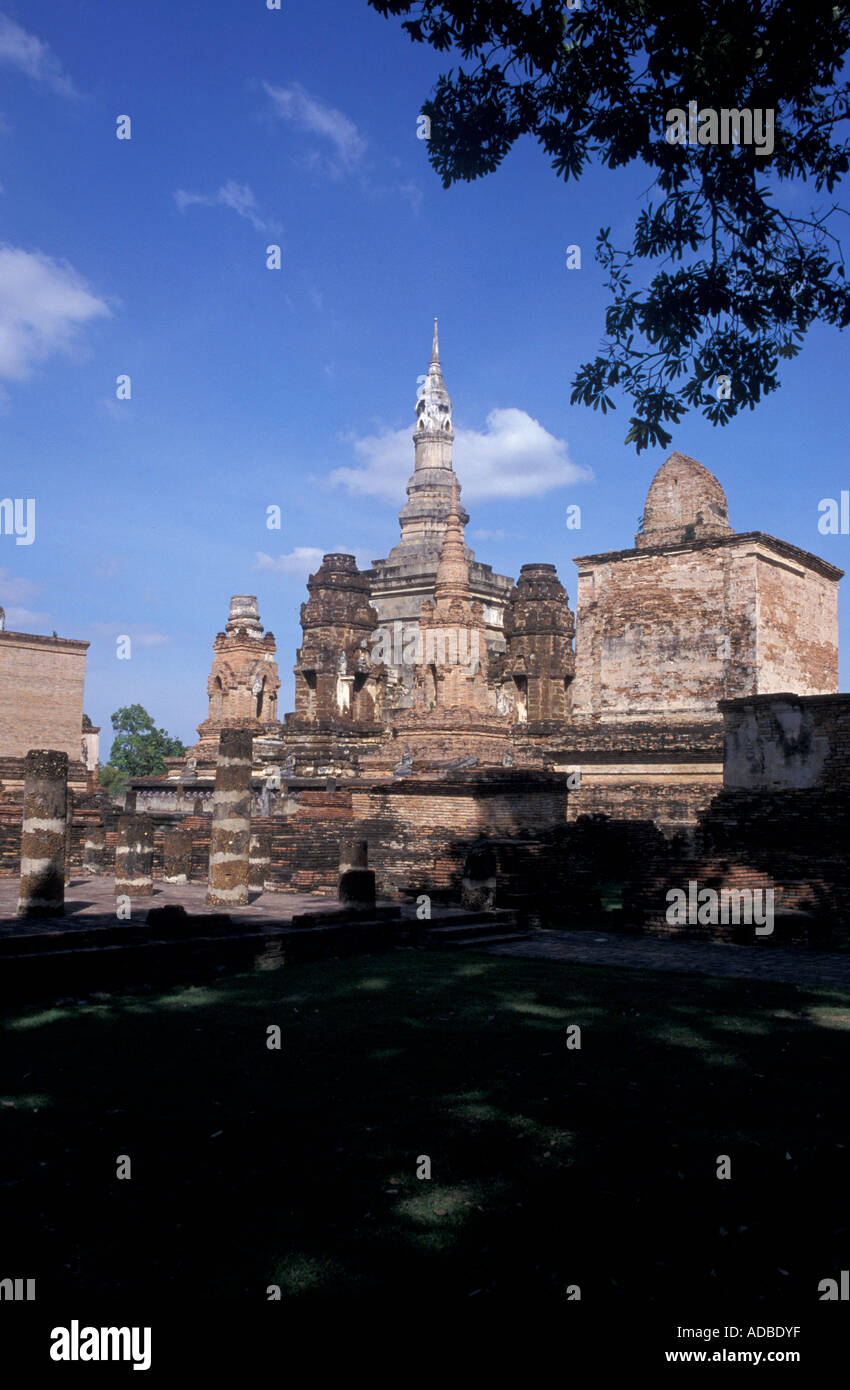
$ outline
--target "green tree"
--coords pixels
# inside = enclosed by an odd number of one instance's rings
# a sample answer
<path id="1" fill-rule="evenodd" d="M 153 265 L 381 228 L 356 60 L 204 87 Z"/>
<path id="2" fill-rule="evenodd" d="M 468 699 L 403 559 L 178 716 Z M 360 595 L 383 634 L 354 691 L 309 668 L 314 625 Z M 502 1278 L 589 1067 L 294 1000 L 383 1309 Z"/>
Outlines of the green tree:
<path id="1" fill-rule="evenodd" d="M 128 780 L 128 774 L 109 764 L 98 766 L 98 782 L 110 795 L 117 797 L 122 796 L 126 788 Z"/>
<path id="2" fill-rule="evenodd" d="M 155 775 L 166 771 L 164 758 L 181 756 L 187 751 L 181 741 L 168 735 L 165 730 L 156 728 L 153 719 L 141 705 L 135 704 L 128 707 L 122 707 L 111 715 L 111 722 L 115 735 L 110 753 L 109 766 L 130 776 Z"/>
<path id="3" fill-rule="evenodd" d="M 850 296 L 834 220 L 842 210 L 831 196 L 850 165 L 850 145 L 838 130 L 850 117 L 843 61 L 850 45 L 850 8 L 820 0 L 790 5 L 781 0 L 580 0 L 576 8 L 551 0 L 368 0 L 384 16 L 411 16 L 402 23 L 412 40 L 459 54 L 465 66 L 442 75 L 421 110 L 430 118 L 429 158 L 445 187 L 494 172 L 520 135 L 536 136 L 560 178 L 577 181 L 593 160 L 612 170 L 639 161 L 655 174 L 635 224 L 631 246 L 617 251 L 610 243 L 610 227 L 599 231 L 596 251 L 610 294 L 602 349 L 575 372 L 571 400 L 605 410 L 615 407 L 610 392 L 624 391 L 635 409 L 626 438 L 637 450 L 672 439 L 663 426 L 695 408 L 720 425 L 779 387 L 779 359 L 797 356 L 809 327 L 818 321 L 844 328 L 850 321 Z M 700 109 L 774 111 L 773 148 L 757 154 L 755 144 L 669 144 L 667 112 L 687 109 L 690 100 Z M 646 285 L 634 287 L 633 270 L 643 260 L 654 272 Z"/>

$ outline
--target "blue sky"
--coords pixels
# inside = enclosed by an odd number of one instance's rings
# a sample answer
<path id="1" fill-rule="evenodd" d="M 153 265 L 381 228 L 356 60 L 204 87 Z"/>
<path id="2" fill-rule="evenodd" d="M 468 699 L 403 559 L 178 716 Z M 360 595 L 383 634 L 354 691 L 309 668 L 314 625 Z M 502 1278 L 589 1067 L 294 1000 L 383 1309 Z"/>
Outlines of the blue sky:
<path id="1" fill-rule="evenodd" d="M 669 451 L 625 448 L 628 401 L 608 416 L 569 404 L 571 376 L 600 342 L 606 294 L 592 251 L 599 226 L 611 224 L 614 245 L 627 244 L 648 173 L 594 171 L 577 187 L 560 183 L 533 142 L 515 149 L 495 176 L 444 192 L 416 135 L 418 112 L 438 73 L 450 64 L 357 0 L 286 0 L 280 13 L 253 0 L 148 0 L 144 7 L 80 0 L 72 6 L 0 4 L 0 497 L 36 498 L 36 540 L 28 546 L 0 534 L 0 597 L 12 628 L 90 639 L 86 703 L 108 753 L 112 710 L 138 700 L 164 728 L 190 742 L 206 712 L 206 677 L 231 593 L 258 593 L 262 620 L 277 637 L 283 709 L 289 709 L 305 577 L 325 550 L 353 551 L 362 565 L 389 553 L 413 460 L 412 429 L 418 376 L 428 368 L 432 317 L 438 314 L 444 375 L 455 407 L 455 463 L 471 519 L 468 537 L 479 558 L 514 576 L 525 561 L 554 561 L 574 605 L 575 556 L 630 545 L 652 474 Z M 784 367 L 782 391 L 720 431 L 693 414 L 675 429 L 672 446 L 703 461 L 725 485 L 735 530 L 764 530 L 846 567 L 850 537 L 820 535 L 818 501 L 850 487 L 846 338 L 825 328 L 814 331 L 802 356 Z M 566 245 L 582 246 L 582 270 L 565 269 Z M 566 530 L 566 507 L 581 505 L 582 530 Z M 133 637 L 131 660 L 115 656 L 119 633 Z M 281 246 L 281 270 L 266 268 L 267 245 Z M 267 507 L 281 506 L 281 531 L 267 530 Z M 115 398 L 120 374 L 131 376 L 131 400 Z M 120 115 L 130 115 L 132 139 L 115 138 Z M 842 610 L 845 689 L 850 633 Z"/>

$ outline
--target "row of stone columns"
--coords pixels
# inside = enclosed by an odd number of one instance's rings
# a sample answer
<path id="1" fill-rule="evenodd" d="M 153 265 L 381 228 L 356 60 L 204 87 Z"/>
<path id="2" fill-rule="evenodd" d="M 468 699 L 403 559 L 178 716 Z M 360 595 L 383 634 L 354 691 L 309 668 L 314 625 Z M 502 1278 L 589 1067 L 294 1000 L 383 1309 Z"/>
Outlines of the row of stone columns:
<path id="1" fill-rule="evenodd" d="M 253 738 L 251 731 L 234 729 L 221 732 L 215 782 L 209 856 L 208 904 L 227 908 L 247 905 L 251 890 L 263 890 L 269 873 L 271 856 L 269 837 L 251 833 Z M 69 873 L 73 795 L 67 789 L 68 758 L 65 753 L 52 750 L 29 750 L 26 759 L 18 917 L 64 915 L 64 889 Z M 132 898 L 153 896 L 153 823 L 144 815 L 130 814 L 119 817 L 115 853 L 115 894 Z M 366 840 L 343 841 L 340 860 L 339 898 L 343 902 L 366 904 L 375 901 L 375 875 L 368 869 Z M 176 827 L 165 831 L 163 847 L 163 881 L 186 884 L 191 876 L 192 832 Z M 107 864 L 106 835 L 101 827 L 90 828 L 85 844 L 84 867 L 90 873 L 102 872 Z"/>
<path id="2" fill-rule="evenodd" d="M 123 815 L 117 821 L 117 843 L 115 851 L 115 866 L 116 894 L 122 893 L 130 896 L 148 896 L 152 895 L 153 835 L 152 823 L 143 815 Z M 191 831 L 178 827 L 164 829 L 163 838 L 163 882 L 175 884 L 187 883 L 191 877 L 193 839 Z M 88 832 L 85 844 L 84 868 L 88 873 L 96 874 L 103 873 L 108 867 L 108 854 L 105 832 L 102 827 L 93 827 Z"/>

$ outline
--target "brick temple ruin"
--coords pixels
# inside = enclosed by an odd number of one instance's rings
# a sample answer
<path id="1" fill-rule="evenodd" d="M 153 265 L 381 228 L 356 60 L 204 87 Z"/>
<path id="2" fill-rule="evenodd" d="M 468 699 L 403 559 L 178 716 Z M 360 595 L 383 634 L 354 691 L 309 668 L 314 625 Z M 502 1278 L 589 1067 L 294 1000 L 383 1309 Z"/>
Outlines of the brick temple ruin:
<path id="1" fill-rule="evenodd" d="M 262 626 L 256 596 L 234 595 L 225 629 L 216 636 L 199 741 L 162 776 L 133 779 L 128 806 L 154 823 L 153 874 L 162 873 L 176 830 L 191 847 L 185 867 L 189 877 L 206 877 L 217 765 L 223 734 L 251 734 L 250 805 L 252 840 L 263 847 L 267 887 L 336 894 L 341 840 L 354 835 L 367 841 L 380 897 L 457 896 L 483 848 L 499 905 L 535 904 L 531 916 L 559 925 L 597 920 L 604 911 L 663 932 L 663 886 L 684 878 L 731 885 L 770 880 L 793 938 L 801 924 L 847 916 L 842 844 L 847 826 L 848 697 L 838 694 L 838 584 L 843 572 L 821 558 L 763 532 L 733 532 L 722 483 L 696 460 L 674 451 L 652 478 L 633 546 L 576 558 L 575 614 L 554 563 L 529 561 L 515 581 L 478 560 L 466 542 L 460 479 L 454 473 L 452 407 L 443 377 L 435 325 L 431 362 L 416 404 L 414 460 L 396 546 L 364 571 L 352 555 L 329 553 L 308 580 L 295 667 L 295 709 L 278 718 L 279 678 L 275 637 Z M 104 825 L 106 855 L 115 843 L 115 827 Z"/>

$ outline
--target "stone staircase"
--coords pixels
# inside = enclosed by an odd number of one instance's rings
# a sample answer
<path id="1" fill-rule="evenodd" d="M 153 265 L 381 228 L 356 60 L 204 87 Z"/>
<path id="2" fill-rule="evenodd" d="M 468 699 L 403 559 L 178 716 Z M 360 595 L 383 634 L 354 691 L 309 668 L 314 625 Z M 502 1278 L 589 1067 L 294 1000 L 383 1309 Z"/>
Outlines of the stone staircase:
<path id="1" fill-rule="evenodd" d="M 532 935 L 529 929 L 521 925 L 515 912 L 496 909 L 491 911 L 466 911 L 460 910 L 443 913 L 437 920 L 417 922 L 415 944 L 420 950 L 440 950 L 478 949 L 520 940 Z"/>

